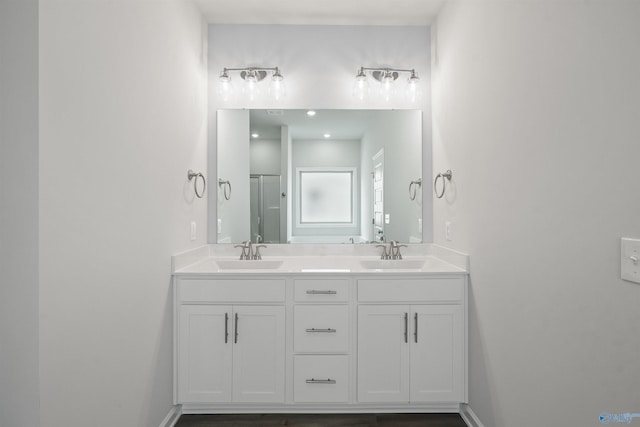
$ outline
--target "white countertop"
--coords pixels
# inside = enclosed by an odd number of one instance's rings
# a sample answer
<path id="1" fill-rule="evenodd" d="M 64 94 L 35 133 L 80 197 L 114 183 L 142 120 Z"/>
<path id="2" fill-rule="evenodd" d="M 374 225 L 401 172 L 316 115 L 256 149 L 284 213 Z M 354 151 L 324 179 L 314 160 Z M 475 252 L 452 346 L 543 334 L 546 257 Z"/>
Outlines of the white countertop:
<path id="1" fill-rule="evenodd" d="M 174 275 L 247 274 L 274 275 L 305 274 L 338 274 L 342 275 L 359 274 L 468 274 L 468 256 L 436 245 L 428 244 L 410 245 L 406 248 L 402 248 L 403 260 L 381 260 L 378 253 L 381 249 L 371 245 L 269 245 L 262 250 L 263 254 L 262 260 L 239 260 L 239 250 L 231 245 L 208 245 L 174 256 L 172 260 Z"/>

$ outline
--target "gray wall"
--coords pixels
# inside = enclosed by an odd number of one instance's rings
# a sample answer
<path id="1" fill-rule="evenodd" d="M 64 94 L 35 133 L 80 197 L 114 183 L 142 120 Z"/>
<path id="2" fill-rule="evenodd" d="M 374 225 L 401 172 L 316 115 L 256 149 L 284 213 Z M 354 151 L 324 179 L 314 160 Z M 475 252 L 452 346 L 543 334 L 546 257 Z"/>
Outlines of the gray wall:
<path id="1" fill-rule="evenodd" d="M 471 254 L 470 333 L 470 404 L 486 427 L 597 426 L 599 412 L 639 412 L 640 354 L 640 285 L 620 280 L 620 236 L 640 238 L 640 170 L 637 165 L 640 154 L 640 49 L 640 2 L 633 0 L 596 0 L 551 2 L 457 1 L 447 2 L 434 30 L 434 171 L 453 169 L 454 184 L 445 199 L 435 201 L 435 241 Z M 444 240 L 444 221 L 453 222 L 453 242 Z"/>
<path id="2" fill-rule="evenodd" d="M 92 427 L 111 426 L 158 427 L 172 408 L 172 320 L 171 255 L 206 243 L 206 203 L 194 197 L 193 184 L 187 181 L 187 169 L 206 173 L 206 27 L 197 8 L 190 1 L 73 1 L 51 0 L 40 2 L 39 216 L 40 220 L 40 348 L 41 418 L 43 426 L 86 427 L 89 419 Z M 190 221 L 197 222 L 197 240 L 190 241 Z"/>
<path id="3" fill-rule="evenodd" d="M 220 142 L 218 150 L 225 161 L 219 165 L 217 177 L 230 183 L 231 189 L 228 201 L 223 190 L 218 184 L 218 178 L 212 177 L 213 186 L 222 190 L 217 193 L 217 210 L 221 228 L 216 223 L 218 242 L 225 243 L 248 241 L 251 237 L 250 228 L 250 202 L 248 197 L 244 196 L 250 194 L 250 180 L 249 176 L 250 166 L 248 161 L 250 157 L 249 110 L 219 110 L 217 114 L 220 125 L 217 129 L 218 138 Z"/>
<path id="4" fill-rule="evenodd" d="M 280 175 L 281 161 L 281 140 L 252 139 L 250 142 L 250 173 L 257 175 Z"/>
<path id="5" fill-rule="evenodd" d="M 384 226 L 386 241 L 395 240 L 414 243 L 421 240 L 423 231 L 419 231 L 418 219 L 422 217 L 423 208 L 421 187 L 417 190 L 415 200 L 409 200 L 408 183 L 421 177 L 423 172 L 420 131 L 422 127 L 422 111 L 413 111 L 394 111 L 372 116 L 368 130 L 362 139 L 362 185 L 364 194 L 362 222 L 367 225 L 365 229 L 368 241 L 373 238 L 370 223 L 372 217 L 371 208 L 371 188 L 372 158 L 380 149 L 384 147 L 384 212 L 390 216 L 390 222 Z"/>
<path id="6" fill-rule="evenodd" d="M 38 2 L 34 0 L 20 1 L 1 0 L 0 5 L 0 270 L 1 274 L 0 297 L 0 425 L 9 427 L 16 426 L 40 426 L 39 408 L 38 373 L 39 300 L 38 289 L 38 74 Z"/>
<path id="7" fill-rule="evenodd" d="M 423 177 L 431 177 L 431 100 L 430 77 L 430 27 L 370 26 L 308 26 L 286 25 L 209 25 L 209 171 L 212 180 L 216 178 L 216 111 L 221 108 L 356 109 L 368 108 L 372 109 L 417 108 L 422 110 L 424 115 L 422 141 Z M 415 68 L 420 74 L 423 86 L 422 102 L 417 106 L 402 102 L 388 104 L 381 102 L 368 102 L 364 105 L 352 97 L 352 90 L 356 72 L 360 66 L 391 66 L 397 68 Z M 224 67 L 280 66 L 287 86 L 287 97 L 280 103 L 257 101 L 253 103 L 238 101 L 224 103 L 218 100 L 216 93 L 217 78 Z M 210 186 L 209 209 L 209 221 L 214 224 L 216 217 L 216 186 Z M 431 224 L 432 212 L 431 197 L 424 197 L 423 216 L 425 224 Z M 432 241 L 432 226 L 425 226 L 423 233 L 424 241 Z M 215 228 L 210 226 L 209 242 L 216 242 Z M 431 190 L 429 186 L 423 186 L 423 191 L 427 196 Z"/>

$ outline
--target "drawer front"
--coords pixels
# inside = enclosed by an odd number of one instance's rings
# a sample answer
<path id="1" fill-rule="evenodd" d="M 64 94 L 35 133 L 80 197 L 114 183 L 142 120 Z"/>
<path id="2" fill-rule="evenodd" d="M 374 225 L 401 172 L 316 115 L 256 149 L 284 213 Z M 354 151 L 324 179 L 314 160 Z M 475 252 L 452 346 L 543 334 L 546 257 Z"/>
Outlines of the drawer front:
<path id="1" fill-rule="evenodd" d="M 297 403 L 319 403 L 336 402 L 345 403 L 348 401 L 348 356 L 344 355 L 328 355 L 324 356 L 308 355 L 296 355 L 294 361 L 294 401 Z"/>
<path id="2" fill-rule="evenodd" d="M 271 279 L 267 280 L 251 279 L 224 279 L 220 280 L 206 279 L 181 279 L 178 283 L 178 303 L 192 302 L 285 302 L 285 281 L 281 279 Z"/>
<path id="3" fill-rule="evenodd" d="M 294 351 L 300 353 L 346 353 L 348 348 L 348 339 L 349 335 L 348 326 L 348 306 L 344 305 L 339 306 L 331 305 L 297 305 L 294 309 Z"/>
<path id="4" fill-rule="evenodd" d="M 294 282 L 294 297 L 296 302 L 344 302 L 348 301 L 348 280 L 344 279 L 338 279 L 334 280 L 328 279 L 323 280 L 319 279 L 296 279 Z"/>
<path id="5" fill-rule="evenodd" d="M 358 280 L 357 288 L 358 290 L 358 300 L 362 302 L 406 302 L 429 301 L 462 301 L 464 298 L 464 277 L 452 277 L 450 278 L 406 279 L 364 279 Z"/>

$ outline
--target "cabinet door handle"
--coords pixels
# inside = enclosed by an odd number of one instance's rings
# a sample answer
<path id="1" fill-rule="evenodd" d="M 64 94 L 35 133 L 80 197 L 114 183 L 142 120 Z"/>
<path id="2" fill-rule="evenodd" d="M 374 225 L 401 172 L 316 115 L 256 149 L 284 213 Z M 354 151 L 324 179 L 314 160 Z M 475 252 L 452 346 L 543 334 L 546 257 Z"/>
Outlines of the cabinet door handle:
<path id="1" fill-rule="evenodd" d="M 409 313 L 405 312 L 404 317 L 404 337 L 405 343 L 408 343 L 408 314 Z"/>
<path id="2" fill-rule="evenodd" d="M 315 333 L 317 332 L 322 333 L 333 333 L 337 332 L 337 330 L 332 328 L 321 329 L 313 328 L 310 328 L 306 329 L 306 332 Z"/>
<path id="3" fill-rule="evenodd" d="M 331 378 L 325 379 L 318 379 L 310 378 L 312 379 L 307 379 L 306 382 L 308 384 L 336 384 L 336 380 L 330 379 Z"/>
<path id="4" fill-rule="evenodd" d="M 229 337 L 228 329 L 228 325 L 229 317 L 228 313 L 225 313 L 225 344 L 228 343 L 228 335 Z"/>
<path id="5" fill-rule="evenodd" d="M 333 295 L 337 294 L 337 291 L 333 290 L 307 290 L 306 293 L 312 295 Z"/>
<path id="6" fill-rule="evenodd" d="M 234 334 L 234 343 L 237 343 L 238 341 L 238 313 L 235 313 L 235 317 Z"/>
<path id="7" fill-rule="evenodd" d="M 418 313 L 414 313 L 414 342 L 417 343 L 418 343 Z"/>

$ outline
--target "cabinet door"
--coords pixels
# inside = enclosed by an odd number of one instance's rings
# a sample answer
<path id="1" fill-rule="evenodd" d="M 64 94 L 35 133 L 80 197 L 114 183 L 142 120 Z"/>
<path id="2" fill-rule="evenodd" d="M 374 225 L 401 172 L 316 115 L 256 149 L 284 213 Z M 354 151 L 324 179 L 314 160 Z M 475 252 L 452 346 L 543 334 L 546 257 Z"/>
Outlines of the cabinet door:
<path id="1" fill-rule="evenodd" d="M 285 311 L 283 306 L 235 306 L 233 321 L 234 325 L 233 346 L 233 401 L 258 403 L 267 402 L 284 402 L 285 368 Z"/>
<path id="2" fill-rule="evenodd" d="M 463 353 L 464 345 L 463 310 L 460 305 L 426 305 L 424 306 L 412 306 L 411 323 L 412 334 L 410 338 L 411 344 L 410 362 L 411 368 L 411 389 L 410 400 L 417 402 L 435 402 L 464 401 L 463 389 L 464 385 L 464 357 Z"/>
<path id="3" fill-rule="evenodd" d="M 232 362 L 232 342 L 230 333 L 232 311 L 230 306 L 190 305 L 182 305 L 179 309 L 178 358 L 178 402 L 186 403 L 231 402 L 232 379 L 231 372 Z"/>
<path id="4" fill-rule="evenodd" d="M 357 375 L 358 391 L 358 401 L 363 402 L 409 402 L 409 342 L 408 322 L 410 306 L 396 306 L 359 306 L 358 311 L 358 371 Z"/>

